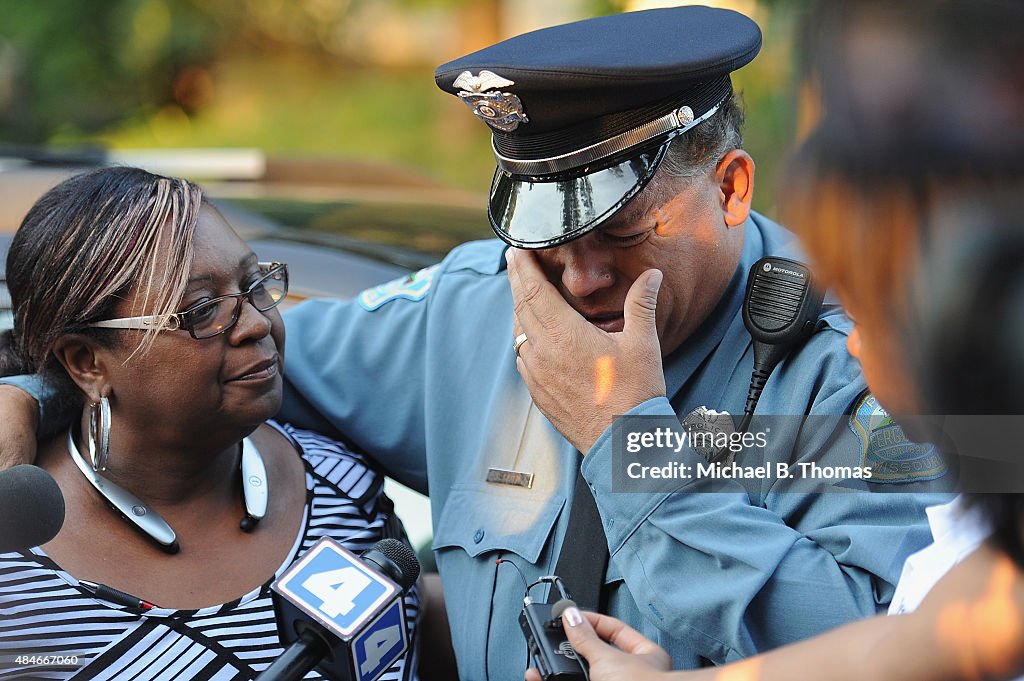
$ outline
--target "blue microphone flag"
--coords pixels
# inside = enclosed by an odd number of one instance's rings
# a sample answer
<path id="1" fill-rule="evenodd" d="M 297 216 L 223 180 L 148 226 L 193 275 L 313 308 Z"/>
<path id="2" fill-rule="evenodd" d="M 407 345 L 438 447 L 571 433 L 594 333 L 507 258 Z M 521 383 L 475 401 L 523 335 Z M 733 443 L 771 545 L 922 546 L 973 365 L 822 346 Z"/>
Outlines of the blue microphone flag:
<path id="1" fill-rule="evenodd" d="M 286 646 L 298 638 L 306 629 L 320 627 L 319 635 L 328 641 L 333 638 L 345 643 L 341 646 L 331 646 L 336 652 L 333 660 L 325 660 L 319 665 L 322 669 L 342 678 L 350 678 L 356 681 L 374 681 L 406 651 L 408 642 L 404 604 L 400 587 L 332 539 L 324 537 L 282 574 L 271 587 L 277 612 L 282 641 Z M 347 651 L 340 655 L 336 651 Z"/>

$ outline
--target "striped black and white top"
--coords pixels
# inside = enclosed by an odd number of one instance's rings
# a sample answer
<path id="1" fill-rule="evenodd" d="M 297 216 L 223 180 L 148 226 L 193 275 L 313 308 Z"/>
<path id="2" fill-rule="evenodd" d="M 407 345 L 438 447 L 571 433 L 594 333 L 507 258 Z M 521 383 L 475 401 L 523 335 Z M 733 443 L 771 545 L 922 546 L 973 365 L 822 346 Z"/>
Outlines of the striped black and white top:
<path id="1" fill-rule="evenodd" d="M 253 679 L 282 653 L 269 589 L 270 581 L 235 601 L 199 610 L 132 610 L 95 599 L 40 549 L 0 555 L 0 680 L 14 679 L 223 680 Z M 285 425 L 278 428 L 299 446 L 306 466 L 307 499 L 305 516 L 293 549 L 277 575 L 322 537 L 329 536 L 356 553 L 366 550 L 383 537 L 405 534 L 382 490 L 383 479 L 363 458 L 336 441 Z M 416 679 L 415 631 L 420 599 L 415 586 L 405 597 L 411 651 L 380 678 L 390 681 L 410 681 Z M 304 678 L 322 679 L 315 670 Z"/>

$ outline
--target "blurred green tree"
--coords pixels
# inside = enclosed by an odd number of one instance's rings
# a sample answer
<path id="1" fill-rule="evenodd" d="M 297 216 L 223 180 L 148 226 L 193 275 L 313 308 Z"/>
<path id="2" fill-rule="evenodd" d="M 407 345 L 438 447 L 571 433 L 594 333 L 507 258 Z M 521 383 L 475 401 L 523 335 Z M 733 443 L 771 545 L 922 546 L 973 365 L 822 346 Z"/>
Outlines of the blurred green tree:
<path id="1" fill-rule="evenodd" d="M 193 2 L 167 2 L 163 0 L 47 0 L 43 2 L 0 2 L 0 139 L 10 142 L 37 143 L 45 141 L 59 131 L 86 133 L 98 131 L 118 121 L 138 116 L 169 102 L 175 102 L 187 112 L 203 105 L 205 68 L 211 58 L 219 28 L 213 17 Z"/>
<path id="2" fill-rule="evenodd" d="M 416 167 L 445 182 L 479 192 L 486 191 L 493 169 L 486 128 L 466 113 L 459 102 L 438 92 L 430 76 L 435 65 L 503 38 L 516 11 L 543 17 L 544 0 L 0 0 L 0 143 L 100 144 L 117 148 L 256 146 L 276 156 L 302 154 L 384 161 Z M 737 0 L 739 8 L 753 13 L 766 34 L 760 58 L 736 74 L 735 86 L 743 93 L 748 113 L 745 145 L 758 162 L 756 206 L 771 215 L 775 196 L 775 168 L 796 127 L 792 40 L 799 16 L 814 0 Z M 634 7 L 628 0 L 573 0 L 574 12 L 604 14 Z"/>

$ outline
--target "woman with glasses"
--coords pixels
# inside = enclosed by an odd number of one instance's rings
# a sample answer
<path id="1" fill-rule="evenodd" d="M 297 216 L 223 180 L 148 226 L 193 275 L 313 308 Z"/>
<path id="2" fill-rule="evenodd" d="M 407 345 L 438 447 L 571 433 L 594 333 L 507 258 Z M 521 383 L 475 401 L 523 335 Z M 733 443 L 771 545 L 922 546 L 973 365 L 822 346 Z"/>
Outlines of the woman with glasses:
<path id="1" fill-rule="evenodd" d="M 69 428 L 41 445 L 38 463 L 56 479 L 66 499 L 66 521 L 54 540 L 35 550 L 0 555 L 0 678 L 251 678 L 281 654 L 268 586 L 277 575 L 322 536 L 331 536 L 358 553 L 385 536 L 405 535 L 381 489 L 383 479 L 362 456 L 324 436 L 268 421 L 281 406 L 284 329 L 277 307 L 289 290 L 287 265 L 261 262 L 192 183 L 128 168 L 106 168 L 71 178 L 44 195 L 27 215 L 11 245 L 6 273 L 15 315 L 14 329 L 0 337 L 0 375 L 35 372 L 75 415 Z M 417 621 L 418 593 L 414 587 L 405 597 L 410 637 Z M 415 675 L 402 658 L 382 678 L 405 679 Z"/>

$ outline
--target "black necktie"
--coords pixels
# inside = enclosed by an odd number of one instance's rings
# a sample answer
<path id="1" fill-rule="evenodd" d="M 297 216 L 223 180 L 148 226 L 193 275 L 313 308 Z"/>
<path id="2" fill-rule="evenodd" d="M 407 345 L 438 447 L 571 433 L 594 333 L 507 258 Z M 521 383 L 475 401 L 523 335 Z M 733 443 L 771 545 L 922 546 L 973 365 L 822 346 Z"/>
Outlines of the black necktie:
<path id="1" fill-rule="evenodd" d="M 604 583 L 609 557 L 607 542 L 598 510 L 591 491 L 578 467 L 568 524 L 554 573 L 561 577 L 574 601 L 581 608 L 601 612 L 605 607 Z M 550 600 L 557 600 L 557 592 L 553 591 Z"/>

